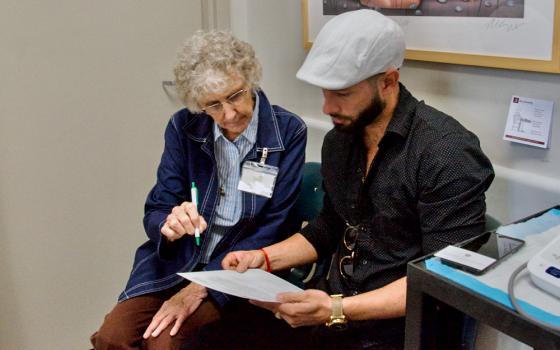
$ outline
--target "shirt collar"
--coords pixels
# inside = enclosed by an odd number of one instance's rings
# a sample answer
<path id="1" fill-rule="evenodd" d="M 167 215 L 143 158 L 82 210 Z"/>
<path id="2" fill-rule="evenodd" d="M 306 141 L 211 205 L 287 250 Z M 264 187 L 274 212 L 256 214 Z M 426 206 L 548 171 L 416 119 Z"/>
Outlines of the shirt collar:
<path id="1" fill-rule="evenodd" d="M 239 137 L 244 137 L 251 145 L 255 145 L 258 127 L 259 100 L 259 96 L 256 92 L 254 95 L 255 96 L 254 107 L 252 115 L 251 120 L 248 126 L 233 142 L 239 141 Z M 222 132 L 221 128 L 214 122 L 213 132 L 214 130 L 214 141 L 216 141 L 221 137 L 225 137 Z"/>
<path id="2" fill-rule="evenodd" d="M 397 134 L 404 138 L 408 135 L 412 122 L 412 118 L 413 112 L 419 102 L 416 98 L 413 97 L 403 84 L 399 83 L 399 94 L 397 106 L 389 123 L 386 132 L 391 133 Z"/>

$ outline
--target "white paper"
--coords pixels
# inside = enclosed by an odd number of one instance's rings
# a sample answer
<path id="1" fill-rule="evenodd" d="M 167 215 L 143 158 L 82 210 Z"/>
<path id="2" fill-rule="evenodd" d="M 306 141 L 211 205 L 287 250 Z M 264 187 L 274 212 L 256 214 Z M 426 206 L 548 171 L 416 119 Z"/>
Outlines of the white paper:
<path id="1" fill-rule="evenodd" d="M 513 96 L 511 101 L 503 139 L 505 140 L 543 148 L 548 148 L 551 124 L 551 119 L 553 108 L 553 102 L 549 101 L 517 96 Z"/>
<path id="2" fill-rule="evenodd" d="M 258 269 L 250 269 L 243 273 L 229 270 L 206 271 L 183 273 L 177 273 L 182 277 L 211 289 L 243 298 L 268 302 L 276 302 L 276 294 L 284 292 L 302 292 L 302 289 L 268 272 Z"/>

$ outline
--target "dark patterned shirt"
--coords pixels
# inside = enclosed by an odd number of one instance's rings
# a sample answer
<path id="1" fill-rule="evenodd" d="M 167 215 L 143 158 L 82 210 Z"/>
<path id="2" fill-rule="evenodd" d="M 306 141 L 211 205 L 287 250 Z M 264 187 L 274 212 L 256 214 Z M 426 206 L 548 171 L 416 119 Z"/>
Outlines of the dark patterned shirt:
<path id="1" fill-rule="evenodd" d="M 342 293 L 347 297 L 379 288 L 406 275 L 406 265 L 408 261 L 481 233 L 485 224 L 485 192 L 494 178 L 492 165 L 481 149 L 477 137 L 451 117 L 416 100 L 401 83 L 398 105 L 382 139 L 368 175 L 365 177 L 366 152 L 362 136 L 332 130 L 326 135 L 322 150 L 322 171 L 325 194 L 324 205 L 319 217 L 301 232 L 323 258 L 328 258 L 334 253 L 328 277 L 329 293 Z M 345 280 L 339 272 L 339 259 L 348 253 L 341 240 L 347 225 L 358 225 L 362 227 L 356 241 L 353 278 Z M 355 327 L 373 329 L 366 338 L 376 337 L 370 334 L 378 334 L 381 341 L 386 328 L 387 337 L 402 336 L 404 323 L 402 319 L 353 322 Z"/>

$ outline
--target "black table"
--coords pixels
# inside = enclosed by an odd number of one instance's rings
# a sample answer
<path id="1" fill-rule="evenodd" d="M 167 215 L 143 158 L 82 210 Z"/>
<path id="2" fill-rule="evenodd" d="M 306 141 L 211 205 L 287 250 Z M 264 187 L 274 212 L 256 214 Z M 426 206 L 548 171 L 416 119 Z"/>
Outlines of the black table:
<path id="1" fill-rule="evenodd" d="M 560 333 L 548 329 L 520 317 L 518 313 L 471 290 L 426 269 L 425 260 L 433 256 L 429 255 L 410 262 L 407 269 L 407 304 L 405 349 L 409 350 L 418 349 L 462 349 L 462 331 L 464 315 L 468 315 L 536 349 L 550 350 L 555 349 L 560 349 Z M 548 209 L 519 221 L 524 221 L 548 211 Z"/>

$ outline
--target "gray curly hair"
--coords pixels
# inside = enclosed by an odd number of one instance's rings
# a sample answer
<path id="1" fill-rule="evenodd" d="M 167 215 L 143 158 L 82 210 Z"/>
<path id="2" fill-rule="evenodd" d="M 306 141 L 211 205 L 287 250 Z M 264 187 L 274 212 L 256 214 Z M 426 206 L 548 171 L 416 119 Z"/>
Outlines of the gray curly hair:
<path id="1" fill-rule="evenodd" d="M 180 98 L 186 107 L 193 112 L 200 112 L 201 108 L 198 103 L 203 95 L 210 93 L 219 93 L 228 87 L 234 78 L 241 78 L 248 84 L 251 90 L 258 89 L 262 71 L 260 64 L 251 45 L 234 37 L 231 33 L 224 31 L 198 31 L 185 42 L 179 50 L 176 64 L 174 69 L 176 89 Z"/>

